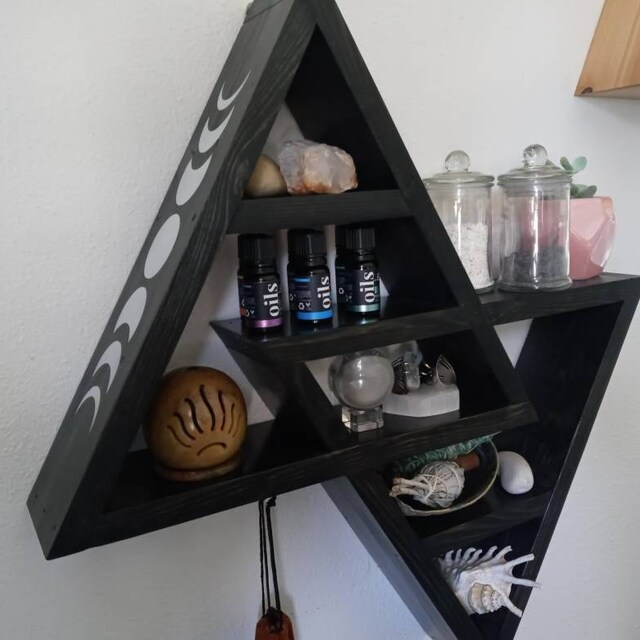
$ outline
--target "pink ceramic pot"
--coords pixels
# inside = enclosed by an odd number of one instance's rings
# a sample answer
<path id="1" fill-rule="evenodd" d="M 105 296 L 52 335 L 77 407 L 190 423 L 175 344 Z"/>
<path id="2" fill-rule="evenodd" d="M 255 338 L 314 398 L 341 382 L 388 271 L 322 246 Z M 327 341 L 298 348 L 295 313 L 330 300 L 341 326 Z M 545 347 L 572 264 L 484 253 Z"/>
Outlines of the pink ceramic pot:
<path id="1" fill-rule="evenodd" d="M 583 198 L 571 199 L 570 216 L 570 277 L 574 280 L 583 280 L 599 275 L 602 271 L 610 255 L 614 241 L 616 222 L 611 198 L 606 197 Z"/>

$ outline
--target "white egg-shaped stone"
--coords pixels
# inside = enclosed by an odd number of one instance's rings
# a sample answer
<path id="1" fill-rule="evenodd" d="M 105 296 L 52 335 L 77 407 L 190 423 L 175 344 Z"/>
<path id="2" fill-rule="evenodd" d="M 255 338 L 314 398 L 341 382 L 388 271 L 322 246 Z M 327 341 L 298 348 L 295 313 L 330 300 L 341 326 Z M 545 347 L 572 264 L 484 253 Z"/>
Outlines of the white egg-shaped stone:
<path id="1" fill-rule="evenodd" d="M 500 482 L 504 490 L 509 493 L 514 495 L 526 493 L 533 487 L 534 479 L 532 470 L 525 458 L 516 452 L 508 451 L 503 451 L 498 453 Z"/>

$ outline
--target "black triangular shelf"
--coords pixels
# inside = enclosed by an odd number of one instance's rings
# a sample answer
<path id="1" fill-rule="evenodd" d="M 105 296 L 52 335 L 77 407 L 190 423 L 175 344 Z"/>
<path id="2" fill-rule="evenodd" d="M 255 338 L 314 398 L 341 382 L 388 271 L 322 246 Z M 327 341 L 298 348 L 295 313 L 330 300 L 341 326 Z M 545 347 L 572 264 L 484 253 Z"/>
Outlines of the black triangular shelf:
<path id="1" fill-rule="evenodd" d="M 497 613 L 477 623 L 466 616 L 432 564 L 435 556 L 450 547 L 502 536 L 520 550 L 535 549 L 537 560 L 524 568 L 527 575 L 536 575 L 638 297 L 638 281 L 630 277 L 603 277 L 560 293 L 523 296 L 494 293 L 478 299 L 333 0 L 258 0 L 253 3 L 148 236 L 68 410 L 27 503 L 47 559 L 149 532 L 315 483 L 327 481 L 327 488 L 427 631 L 450 637 L 510 637 L 515 631 L 515 621 Z M 148 451 L 129 451 L 225 234 L 360 221 L 373 221 L 378 231 L 381 273 L 389 294 L 383 315 L 363 325 L 340 317 L 327 329 L 303 333 L 290 326 L 281 334 L 260 341 L 244 334 L 235 320 L 212 324 L 276 418 L 249 428 L 243 467 L 226 477 L 183 487 L 156 477 Z M 347 432 L 304 361 L 417 338 L 425 352 L 448 353 L 463 388 L 461 416 L 447 421 L 425 420 L 412 433 L 381 432 L 359 436 Z M 542 481 L 538 492 L 519 501 L 494 490 L 482 503 L 458 517 L 440 521 L 437 531 L 408 523 L 387 497 L 381 470 L 393 459 L 498 431 L 511 447 L 528 452 Z M 283 103 L 287 104 L 307 138 L 340 145 L 355 157 L 361 183 L 356 192 L 333 196 L 284 197 L 250 201 L 241 199 L 245 184 Z M 516 375 L 492 325 L 535 316 Z M 573 344 L 583 355 L 569 358 L 576 388 L 548 388 L 547 368 L 559 365 Z M 527 592 L 514 595 L 518 607 L 526 605 Z"/>
<path id="2" fill-rule="evenodd" d="M 521 576 L 533 580 L 537 576 L 640 296 L 640 281 L 637 277 L 606 274 L 591 280 L 574 284 L 570 290 L 536 295 L 491 293 L 480 298 L 493 325 L 534 318 L 516 369 L 539 415 L 536 423 L 501 432 L 494 440 L 501 449 L 521 452 L 532 465 L 536 482 L 531 492 L 522 496 L 511 496 L 497 486 L 479 503 L 462 511 L 437 518 L 415 519 L 405 518 L 389 496 L 382 469 L 328 482 L 324 487 L 431 638 L 513 638 L 520 620 L 505 609 L 483 616 L 468 616 L 443 580 L 434 560 L 448 551 L 472 546 L 479 548 L 513 546 L 515 556 L 535 553 L 535 560 L 524 565 Z M 510 597 L 516 606 L 524 610 L 531 590 L 517 586 Z"/>

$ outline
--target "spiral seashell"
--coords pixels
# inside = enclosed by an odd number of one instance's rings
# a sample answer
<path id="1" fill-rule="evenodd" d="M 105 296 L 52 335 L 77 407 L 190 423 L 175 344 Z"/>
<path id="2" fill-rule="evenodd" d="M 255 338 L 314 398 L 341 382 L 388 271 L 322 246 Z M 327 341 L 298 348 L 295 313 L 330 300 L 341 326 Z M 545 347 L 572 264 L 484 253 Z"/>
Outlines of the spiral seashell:
<path id="1" fill-rule="evenodd" d="M 495 611 L 504 606 L 520 618 L 523 612 L 513 604 L 509 597 L 513 585 L 517 585 L 540 588 L 540 584 L 534 581 L 513 576 L 512 572 L 514 567 L 534 559 L 533 553 L 507 562 L 505 556 L 512 550 L 509 545 L 496 554 L 497 546 L 493 546 L 486 553 L 471 547 L 463 553 L 460 549 L 456 552 L 450 551 L 444 557 L 439 559 L 440 568 L 445 578 L 452 588 L 461 604 L 469 614 L 483 614 Z"/>
<path id="2" fill-rule="evenodd" d="M 245 401 L 240 390 L 234 381 L 221 371 L 205 367 L 191 367 L 172 371 L 164 378 L 159 387 L 148 419 L 144 427 L 144 434 L 149 448 L 156 460 L 158 470 L 163 476 L 175 480 L 198 480 L 229 472 L 240 463 L 239 452 L 245 438 L 247 417 Z"/>

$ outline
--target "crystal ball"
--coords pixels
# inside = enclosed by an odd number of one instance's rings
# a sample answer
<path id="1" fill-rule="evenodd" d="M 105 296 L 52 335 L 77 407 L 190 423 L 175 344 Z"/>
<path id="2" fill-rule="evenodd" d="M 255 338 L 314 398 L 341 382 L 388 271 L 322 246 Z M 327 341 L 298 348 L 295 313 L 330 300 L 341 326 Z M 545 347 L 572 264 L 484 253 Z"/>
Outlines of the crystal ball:
<path id="1" fill-rule="evenodd" d="M 332 391 L 341 403 L 350 408 L 360 410 L 372 409 L 380 406 L 393 387 L 394 381 L 394 372 L 390 361 L 378 351 L 372 350 L 342 356 L 333 362 L 329 371 L 329 384 Z"/>

